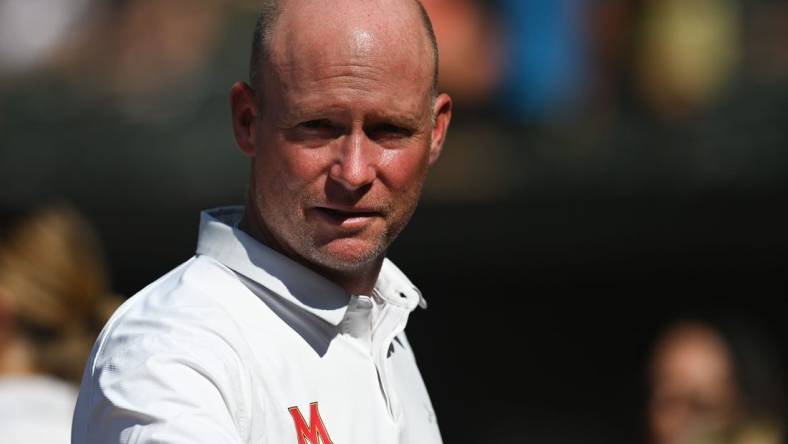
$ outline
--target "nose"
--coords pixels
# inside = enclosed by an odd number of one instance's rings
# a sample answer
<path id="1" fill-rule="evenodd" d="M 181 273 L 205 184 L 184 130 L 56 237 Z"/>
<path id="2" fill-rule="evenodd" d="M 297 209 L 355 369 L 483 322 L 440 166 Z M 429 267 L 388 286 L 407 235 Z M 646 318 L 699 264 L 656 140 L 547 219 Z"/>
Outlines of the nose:
<path id="1" fill-rule="evenodd" d="M 354 191 L 370 184 L 374 181 L 377 173 L 374 148 L 364 133 L 358 134 L 354 132 L 347 136 L 342 140 L 338 149 L 338 154 L 330 169 L 329 174 L 330 178 L 340 184 L 348 190 Z"/>

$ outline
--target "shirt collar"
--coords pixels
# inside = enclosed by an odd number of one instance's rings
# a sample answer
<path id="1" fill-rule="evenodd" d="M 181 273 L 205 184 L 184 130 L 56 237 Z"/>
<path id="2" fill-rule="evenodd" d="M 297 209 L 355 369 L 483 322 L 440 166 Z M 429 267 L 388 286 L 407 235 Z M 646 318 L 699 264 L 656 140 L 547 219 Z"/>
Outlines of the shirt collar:
<path id="1" fill-rule="evenodd" d="M 196 254 L 209 256 L 236 272 L 262 285 L 286 300 L 334 325 L 339 325 L 345 315 L 351 294 L 324 277 L 254 239 L 238 227 L 243 213 L 243 206 L 217 208 L 202 212 Z M 419 291 L 391 261 L 385 258 L 374 292 L 387 302 L 411 311 L 418 305 L 426 309 L 426 302 Z"/>
<path id="2" fill-rule="evenodd" d="M 387 302 L 405 308 L 409 311 L 413 310 L 418 306 L 423 309 L 427 309 L 427 302 L 420 291 L 392 261 L 385 257 L 382 268 L 373 292 Z"/>

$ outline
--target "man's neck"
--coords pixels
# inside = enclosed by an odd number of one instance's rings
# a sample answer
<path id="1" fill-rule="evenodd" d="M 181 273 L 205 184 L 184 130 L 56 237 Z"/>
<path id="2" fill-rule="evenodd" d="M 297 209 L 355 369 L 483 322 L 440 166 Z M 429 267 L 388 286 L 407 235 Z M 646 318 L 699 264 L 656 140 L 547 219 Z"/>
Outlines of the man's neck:
<path id="1" fill-rule="evenodd" d="M 251 203 L 248 203 L 240 222 L 239 228 L 263 244 L 316 272 L 350 293 L 360 295 L 371 295 L 377 281 L 384 259 L 383 255 L 379 258 L 357 270 L 339 270 L 327 268 L 309 261 L 294 252 L 277 241 L 260 219 L 259 214 Z"/>
<path id="2" fill-rule="evenodd" d="M 377 281 L 380 271 L 382 267 L 383 259 L 375 259 L 375 262 L 358 271 L 341 271 L 326 269 L 319 269 L 306 265 L 352 294 L 359 295 L 371 295 Z"/>

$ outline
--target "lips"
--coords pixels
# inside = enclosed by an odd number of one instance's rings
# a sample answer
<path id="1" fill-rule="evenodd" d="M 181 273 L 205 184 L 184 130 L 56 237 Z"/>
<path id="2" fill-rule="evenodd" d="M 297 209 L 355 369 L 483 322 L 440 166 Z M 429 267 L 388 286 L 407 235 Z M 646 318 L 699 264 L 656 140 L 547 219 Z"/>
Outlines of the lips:
<path id="1" fill-rule="evenodd" d="M 374 218 L 381 217 L 382 213 L 377 211 L 362 209 L 345 209 L 322 207 L 314 207 L 315 212 L 319 214 L 323 219 L 338 225 L 356 225 L 363 224 Z"/>

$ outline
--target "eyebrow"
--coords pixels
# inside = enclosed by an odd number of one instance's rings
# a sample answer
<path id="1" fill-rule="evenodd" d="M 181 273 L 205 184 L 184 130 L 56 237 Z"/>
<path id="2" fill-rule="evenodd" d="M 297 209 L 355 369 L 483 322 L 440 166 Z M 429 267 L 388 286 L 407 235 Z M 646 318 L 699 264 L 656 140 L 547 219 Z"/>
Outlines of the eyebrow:
<path id="1" fill-rule="evenodd" d="M 365 125 L 389 122 L 401 126 L 407 127 L 413 129 L 419 129 L 424 125 L 420 116 L 412 116 L 405 113 L 398 113 L 387 111 L 377 111 L 364 115 L 364 121 Z M 324 118 L 330 118 L 333 116 L 345 114 L 345 110 L 341 107 L 328 107 L 326 108 L 303 109 L 298 111 L 284 113 L 281 119 L 281 121 L 289 125 L 294 125 L 305 121 Z"/>
<path id="2" fill-rule="evenodd" d="M 384 112 L 377 112 L 367 117 L 374 122 L 391 122 L 414 129 L 419 129 L 424 125 L 420 116 L 415 116 L 398 113 Z"/>

